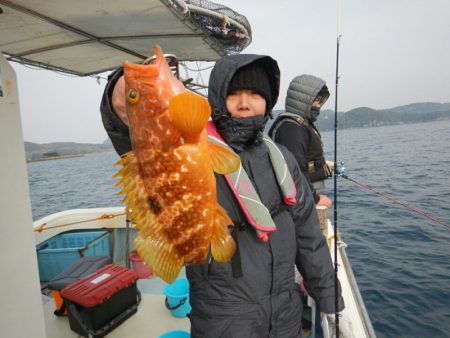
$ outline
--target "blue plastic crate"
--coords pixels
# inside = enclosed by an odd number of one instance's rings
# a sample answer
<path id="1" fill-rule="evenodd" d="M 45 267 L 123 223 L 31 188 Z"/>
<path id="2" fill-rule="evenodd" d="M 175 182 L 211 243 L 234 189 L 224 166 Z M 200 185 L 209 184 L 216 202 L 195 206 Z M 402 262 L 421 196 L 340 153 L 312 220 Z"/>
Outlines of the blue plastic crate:
<path id="1" fill-rule="evenodd" d="M 110 251 L 109 240 L 110 232 L 106 231 L 94 231 L 76 232 L 60 234 L 53 237 L 36 246 L 37 252 L 40 280 L 43 281 L 49 281 L 64 270 L 73 263 L 82 257 L 87 256 L 110 256 Z"/>

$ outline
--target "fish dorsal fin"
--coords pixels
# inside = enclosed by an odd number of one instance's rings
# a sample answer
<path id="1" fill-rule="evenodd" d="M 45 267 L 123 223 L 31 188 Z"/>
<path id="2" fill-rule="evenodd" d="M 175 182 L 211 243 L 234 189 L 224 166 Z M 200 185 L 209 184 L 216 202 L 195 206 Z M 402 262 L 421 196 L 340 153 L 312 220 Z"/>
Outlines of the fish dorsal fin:
<path id="1" fill-rule="evenodd" d="M 177 253 L 172 243 L 166 241 L 164 231 L 161 224 L 147 202 L 150 197 L 141 176 L 138 160 L 135 153 L 132 151 L 124 155 L 116 164 L 123 168 L 113 177 L 119 179 L 116 186 L 123 189 L 118 193 L 125 196 L 123 202 L 125 202 L 130 213 L 129 215 L 138 231 L 138 235 L 135 240 L 135 248 L 144 261 L 154 272 L 157 275 L 167 283 L 172 283 L 178 275 L 184 263 L 182 258 Z"/>
<path id="2" fill-rule="evenodd" d="M 213 142 L 208 141 L 209 154 L 210 156 L 212 167 L 215 172 L 219 174 L 227 174 L 235 171 L 239 168 L 240 160 L 239 156 L 229 149 L 217 144 L 211 143 Z"/>
<path id="3" fill-rule="evenodd" d="M 169 115 L 176 127 L 181 131 L 184 136 L 191 136 L 189 137 L 199 136 L 205 127 L 211 114 L 211 109 L 207 100 L 201 96 L 190 92 L 186 92 L 175 96 L 170 100 L 169 107 Z"/>

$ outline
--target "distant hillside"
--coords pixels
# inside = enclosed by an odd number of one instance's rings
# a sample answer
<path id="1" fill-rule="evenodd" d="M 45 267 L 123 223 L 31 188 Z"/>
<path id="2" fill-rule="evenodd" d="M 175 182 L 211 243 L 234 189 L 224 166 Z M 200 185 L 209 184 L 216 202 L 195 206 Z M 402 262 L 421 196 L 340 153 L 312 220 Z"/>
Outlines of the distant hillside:
<path id="1" fill-rule="evenodd" d="M 450 103 L 438 103 L 428 102 L 424 102 L 422 103 L 415 103 L 407 105 L 399 106 L 394 108 L 388 109 L 386 110 L 391 111 L 397 113 L 403 113 L 414 114 L 418 113 L 420 114 L 424 112 L 431 111 L 436 111 L 434 112 L 443 111 L 449 111 L 450 109 Z"/>
<path id="2" fill-rule="evenodd" d="M 101 143 L 104 145 L 108 145 L 112 146 L 112 141 L 108 138 L 106 139 Z"/>
<path id="3" fill-rule="evenodd" d="M 41 158 L 46 157 L 50 154 L 54 156 L 55 152 L 59 156 L 81 155 L 86 154 L 92 153 L 114 151 L 111 143 L 104 142 L 103 144 L 78 143 L 70 142 L 58 142 L 43 144 L 38 144 L 30 142 L 25 142 L 25 150 L 27 159 L 32 160 Z"/>
<path id="4" fill-rule="evenodd" d="M 353 109 L 347 112 L 338 112 L 338 126 L 340 129 L 374 127 L 389 125 L 426 122 L 450 119 L 450 103 L 437 103 L 427 102 L 425 103 L 415 103 L 396 107 L 388 109 L 377 110 L 366 107 L 361 107 Z M 334 112 L 330 110 L 323 110 L 319 116 L 318 124 L 320 131 L 334 130 Z"/>
<path id="5" fill-rule="evenodd" d="M 339 129 L 375 127 L 389 125 L 425 122 L 450 119 L 450 103 L 443 103 L 424 102 L 405 105 L 387 109 L 377 110 L 367 107 L 361 107 L 353 109 L 347 112 L 338 112 L 338 122 Z M 99 152 L 106 152 L 114 150 L 110 140 L 106 139 L 102 144 L 79 143 L 67 142 L 59 142 L 44 144 L 38 144 L 30 142 L 25 142 L 25 148 L 27 159 L 38 159 L 52 155 L 63 156 L 80 155 Z M 320 131 L 334 130 L 334 112 L 330 110 L 323 110 L 319 116 L 318 124 Z M 273 112 L 276 116 L 282 110 L 277 110 Z M 268 126 L 274 121 L 269 119 Z"/>

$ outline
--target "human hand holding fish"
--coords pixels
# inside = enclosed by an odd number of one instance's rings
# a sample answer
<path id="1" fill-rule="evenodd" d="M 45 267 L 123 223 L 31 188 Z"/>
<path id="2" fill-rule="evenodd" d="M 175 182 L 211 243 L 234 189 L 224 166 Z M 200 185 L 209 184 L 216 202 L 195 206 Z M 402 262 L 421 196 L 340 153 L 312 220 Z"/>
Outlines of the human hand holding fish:
<path id="1" fill-rule="evenodd" d="M 115 84 L 111 97 L 111 102 L 113 110 L 118 117 L 123 122 L 128 126 L 128 118 L 126 109 L 125 92 L 125 78 L 122 74 L 118 79 Z M 152 59 L 148 57 L 142 64 L 148 64 Z"/>
<path id="2" fill-rule="evenodd" d="M 111 103 L 113 107 L 113 109 L 117 116 L 127 125 L 128 125 L 128 118 L 126 110 L 125 95 L 124 96 L 125 90 L 125 80 L 124 76 L 121 76 L 117 81 L 114 87 L 113 92 L 111 98 Z"/>
<path id="3" fill-rule="evenodd" d="M 210 250 L 214 259 L 219 262 L 226 262 L 230 260 L 235 250 L 235 245 L 227 227 L 233 224 L 226 211 L 217 203 L 215 173 L 226 174 L 234 171 L 239 167 L 240 159 L 234 152 L 222 146 L 209 142 L 205 128 L 211 112 L 209 105 L 206 99 L 187 90 L 179 80 L 174 77 L 161 50 L 157 45 L 154 49 L 156 61 L 147 65 L 124 63 L 124 74 L 126 110 L 133 150 L 125 155 L 117 164 L 124 166 L 115 176 L 121 179 L 116 185 L 121 187 L 125 202 L 138 232 L 135 242 L 135 248 L 148 266 L 166 282 L 171 283 L 176 279 L 183 265 L 201 263 L 205 262 Z"/>

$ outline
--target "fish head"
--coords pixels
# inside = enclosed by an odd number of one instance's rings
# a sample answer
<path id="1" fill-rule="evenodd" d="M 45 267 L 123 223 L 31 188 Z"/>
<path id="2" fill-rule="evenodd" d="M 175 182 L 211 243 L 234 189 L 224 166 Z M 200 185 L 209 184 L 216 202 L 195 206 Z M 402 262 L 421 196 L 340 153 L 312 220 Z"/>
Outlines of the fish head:
<path id="1" fill-rule="evenodd" d="M 150 119 L 158 116 L 166 112 L 168 108 L 170 100 L 173 96 L 177 95 L 186 91 L 182 83 L 173 74 L 169 66 L 161 48 L 155 45 L 154 49 L 155 57 L 152 63 L 146 64 L 136 64 L 125 62 L 124 65 L 125 91 L 125 97 L 128 117 L 130 128 L 136 127 L 143 124 L 148 125 L 146 122 Z"/>

